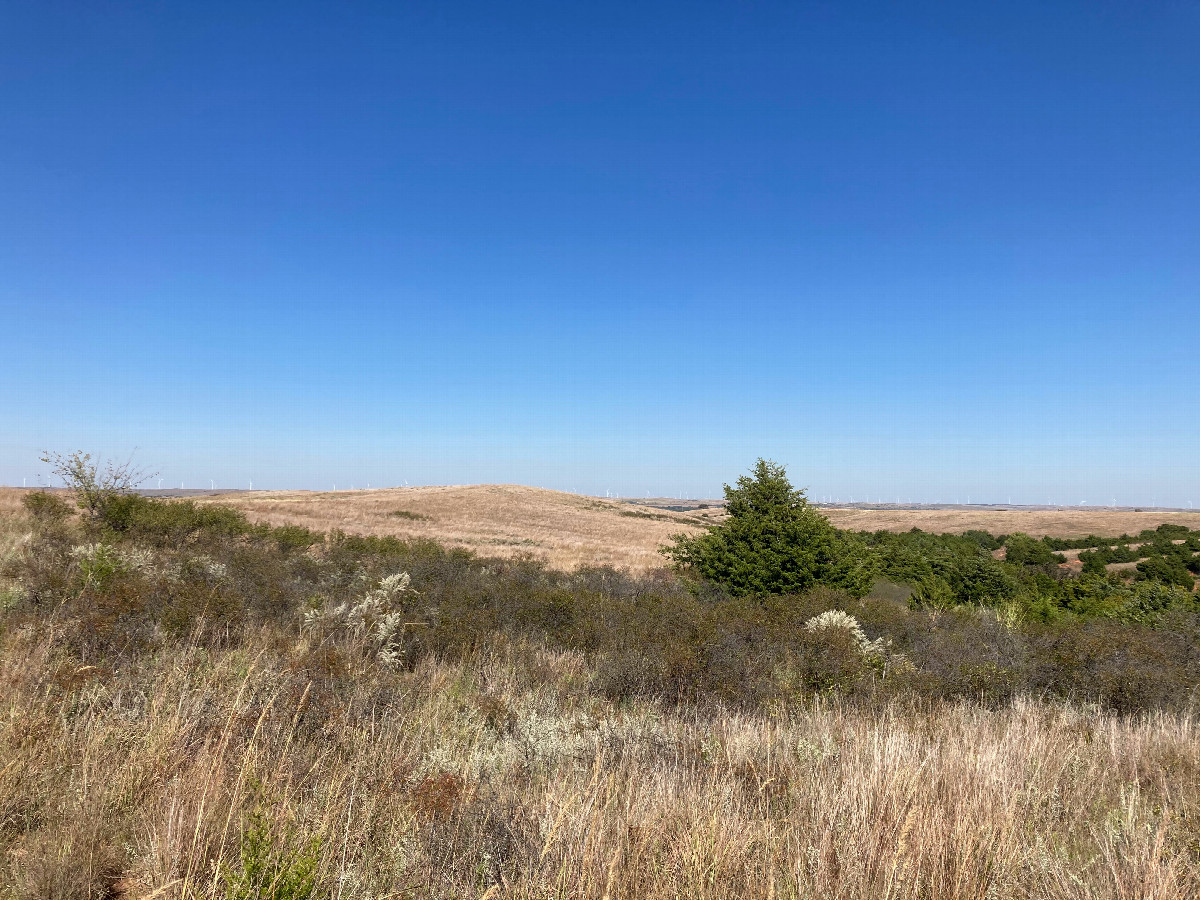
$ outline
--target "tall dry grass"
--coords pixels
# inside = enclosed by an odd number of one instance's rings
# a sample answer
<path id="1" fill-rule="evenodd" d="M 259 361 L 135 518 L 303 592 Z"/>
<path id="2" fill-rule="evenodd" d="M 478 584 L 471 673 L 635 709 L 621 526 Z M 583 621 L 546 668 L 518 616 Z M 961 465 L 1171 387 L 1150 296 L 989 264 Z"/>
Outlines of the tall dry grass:
<path id="1" fill-rule="evenodd" d="M 0 659 L 0 832 L 5 863 L 0 892 L 9 897 L 225 897 L 253 811 L 261 809 L 277 842 L 297 848 L 319 841 L 316 897 L 476 897 L 1187 898 L 1200 893 L 1200 740 L 1190 719 L 1157 715 L 1134 721 L 1083 709 L 1022 701 L 996 712 L 961 704 L 855 710 L 830 701 L 754 715 L 710 707 L 668 710 L 652 704 L 613 706 L 582 690 L 590 676 L 582 656 L 506 641 L 455 662 L 426 660 L 410 673 L 389 672 L 366 659 L 323 657 L 294 633 L 264 630 L 222 653 L 181 646 L 120 672 L 73 666 L 61 656 L 53 628 L 5 632 Z"/>
<path id="2" fill-rule="evenodd" d="M 216 636 L 146 640 L 85 665 L 73 649 L 80 637 L 79 601 L 0 613 L 0 898 L 374 898 L 845 898 L 1190 898 L 1200 895 L 1200 736 L 1191 715 L 1117 716 L 1091 708 L 1023 699 L 991 710 L 967 703 L 900 701 L 857 706 L 831 698 L 735 710 L 712 700 L 671 706 L 648 699 L 607 700 L 587 655 L 500 633 L 469 652 L 422 656 L 408 672 L 387 667 L 365 645 L 300 627 L 298 609 Z M 276 891 L 253 872 L 281 868 L 304 874 L 311 863 L 311 885 Z M 11 516 L 0 532 L 11 548 L 25 540 L 30 524 Z"/>

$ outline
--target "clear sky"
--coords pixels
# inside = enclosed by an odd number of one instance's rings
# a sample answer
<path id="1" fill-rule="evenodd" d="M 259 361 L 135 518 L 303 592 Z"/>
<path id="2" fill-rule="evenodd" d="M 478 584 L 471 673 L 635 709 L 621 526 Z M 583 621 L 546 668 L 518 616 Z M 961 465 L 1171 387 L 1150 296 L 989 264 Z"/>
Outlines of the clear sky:
<path id="1" fill-rule="evenodd" d="M 1200 353 L 1200 5 L 1193 3 L 451 3 L 37 3 L 0 2 L 0 483 L 37 483 L 40 448 L 136 456 L 172 484 L 310 488 L 513 481 L 596 494 L 713 496 L 762 455 L 780 461 L 813 498 L 1200 505 Z"/>

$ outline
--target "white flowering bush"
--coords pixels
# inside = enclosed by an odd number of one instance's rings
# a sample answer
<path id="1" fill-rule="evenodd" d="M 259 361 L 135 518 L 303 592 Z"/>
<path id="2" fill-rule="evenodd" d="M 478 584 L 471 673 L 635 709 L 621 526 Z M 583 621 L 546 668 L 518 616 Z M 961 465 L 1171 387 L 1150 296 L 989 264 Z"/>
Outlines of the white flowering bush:
<path id="1" fill-rule="evenodd" d="M 828 610 L 808 619 L 804 628 L 811 633 L 838 628 L 849 633 L 862 655 L 869 659 L 883 659 L 888 645 L 882 637 L 872 641 L 864 633 L 858 620 L 853 616 L 841 610 Z"/>
<path id="2" fill-rule="evenodd" d="M 327 635 L 340 633 L 372 648 L 380 662 L 391 665 L 398 664 L 402 658 L 401 639 L 406 629 L 420 626 L 427 623 L 406 621 L 405 600 L 417 593 L 411 586 L 411 579 L 407 573 L 402 572 L 383 577 L 377 585 L 358 600 L 346 601 L 337 605 L 309 609 L 302 614 L 304 629 Z"/>

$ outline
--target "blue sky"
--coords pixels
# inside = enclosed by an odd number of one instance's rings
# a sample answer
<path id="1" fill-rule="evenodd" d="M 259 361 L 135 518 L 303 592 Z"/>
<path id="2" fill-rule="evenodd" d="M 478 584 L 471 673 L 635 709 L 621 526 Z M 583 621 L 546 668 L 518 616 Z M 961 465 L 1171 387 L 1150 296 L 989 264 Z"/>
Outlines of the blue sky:
<path id="1" fill-rule="evenodd" d="M 0 3 L 0 483 L 37 483 L 40 448 L 137 456 L 172 484 L 324 488 L 405 483 L 517 482 L 594 493 L 713 496 L 762 455 L 781 461 L 813 497 L 1186 505 L 1200 500 L 1196 307 L 1200 301 L 1200 6 L 1182 3 L 833 4 L 70 4 Z"/>

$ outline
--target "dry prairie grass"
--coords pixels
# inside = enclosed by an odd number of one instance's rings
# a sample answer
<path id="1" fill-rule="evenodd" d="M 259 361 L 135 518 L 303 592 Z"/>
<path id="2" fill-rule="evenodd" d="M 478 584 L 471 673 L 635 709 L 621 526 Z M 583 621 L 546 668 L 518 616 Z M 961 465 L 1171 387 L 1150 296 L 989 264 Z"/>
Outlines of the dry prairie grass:
<path id="1" fill-rule="evenodd" d="M 694 533 L 722 519 L 719 509 L 685 513 L 641 507 L 623 502 L 515 485 L 470 485 L 331 492 L 285 491 L 238 493 L 196 498 L 199 503 L 219 503 L 243 510 L 251 519 L 275 525 L 296 524 L 318 531 L 341 529 L 349 533 L 431 539 L 448 546 L 465 548 L 485 556 L 509 557 L 529 555 L 563 571 L 585 566 L 608 565 L 637 572 L 663 567 L 664 560 L 657 550 L 676 533 Z M 1074 537 L 1131 534 L 1169 522 L 1200 529 L 1200 513 L 1086 509 L 899 509 L 822 508 L 822 512 L 840 529 L 906 531 L 914 527 L 934 533 L 959 533 L 976 528 L 1000 535 L 1020 531 L 1036 536 Z M 0 518 L 19 512 L 22 489 L 0 488 Z"/>
<path id="2" fill-rule="evenodd" d="M 312 850 L 314 889 L 307 894 L 252 894 L 277 900 L 396 898 L 639 898 L 969 898 L 979 900 L 1190 898 L 1200 894 L 1200 737 L 1192 716 L 1156 714 L 1127 719 L 1086 707 L 1022 699 L 991 710 L 968 703 L 889 703 L 856 707 L 829 698 L 735 711 L 715 701 L 674 706 L 639 697 L 613 702 L 595 689 L 596 668 L 586 654 L 496 632 L 482 647 L 450 656 L 426 656 L 407 672 L 298 627 L 298 611 L 214 639 L 168 640 L 86 664 L 71 649 L 81 627 L 65 606 L 4 613 L 0 629 L 0 898 L 227 898 L 251 859 L 256 823 L 263 825 L 273 861 Z M 2 533 L 23 536 L 29 523 L 13 517 Z"/>
<path id="3" fill-rule="evenodd" d="M 0 837 L 0 894 L 15 897 L 223 897 L 251 810 L 262 809 L 276 840 L 319 847 L 315 896 L 355 898 L 801 898 L 1192 898 L 1200 891 L 1200 741 L 1191 720 L 1160 715 L 1133 722 L 1092 711 L 1022 700 L 996 712 L 961 704 L 917 710 L 899 705 L 866 712 L 824 702 L 769 715 L 603 703 L 577 688 L 589 676 L 582 656 L 504 642 L 454 662 L 428 660 L 408 674 L 362 665 L 336 681 L 305 667 L 311 648 L 293 636 L 263 632 L 252 642 L 215 654 L 184 645 L 121 673 L 63 671 L 52 633 L 5 633 L 0 664 Z"/>
<path id="4" fill-rule="evenodd" d="M 661 567 L 664 561 L 658 550 L 674 533 L 694 533 L 722 518 L 718 509 L 681 513 L 555 491 L 512 485 L 475 485 L 319 493 L 298 491 L 227 495 L 200 500 L 227 504 L 243 510 L 253 519 L 274 525 L 295 524 L 321 531 L 337 528 L 354 533 L 432 539 L 449 546 L 465 547 L 482 555 L 507 557 L 528 554 L 562 570 L 588 565 L 611 565 L 637 572 Z M 1200 513 L 1136 512 L 1129 510 L 1002 510 L 976 509 L 883 510 L 832 508 L 821 510 L 836 526 L 843 529 L 905 531 L 915 527 L 935 533 L 959 533 L 976 528 L 1000 534 L 1022 531 L 1035 536 L 1079 537 L 1091 534 L 1106 536 L 1133 534 L 1169 521 L 1200 529 Z M 423 518 L 405 518 L 389 514 L 400 510 Z"/>
<path id="5" fill-rule="evenodd" d="M 486 556 L 508 557 L 528 554 L 559 569 L 570 570 L 583 566 L 608 565 L 639 571 L 662 567 L 665 561 L 658 550 L 674 533 L 699 531 L 703 521 L 691 515 L 655 510 L 642 511 L 620 502 L 516 485 L 420 487 L 323 493 L 297 491 L 223 495 L 201 501 L 222 503 L 241 509 L 252 519 L 276 525 L 293 524 L 320 531 L 336 529 L 361 534 L 433 539 L 447 546 L 465 548 Z M 392 516 L 398 511 L 423 518 Z"/>
<path id="6" fill-rule="evenodd" d="M 1180 524 L 1193 529 L 1200 528 L 1200 512 L 1139 512 L 1123 509 L 1011 509 L 965 508 L 898 509 L 822 508 L 822 512 L 836 527 L 849 530 L 902 532 L 915 528 L 934 533 L 960 533 L 975 529 L 987 531 L 993 534 L 1009 534 L 1020 531 L 1035 537 L 1050 536 L 1064 538 L 1084 537 L 1091 534 L 1115 537 L 1126 533 L 1135 535 L 1147 528 L 1152 529 L 1164 523 Z"/>

